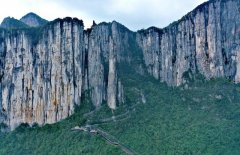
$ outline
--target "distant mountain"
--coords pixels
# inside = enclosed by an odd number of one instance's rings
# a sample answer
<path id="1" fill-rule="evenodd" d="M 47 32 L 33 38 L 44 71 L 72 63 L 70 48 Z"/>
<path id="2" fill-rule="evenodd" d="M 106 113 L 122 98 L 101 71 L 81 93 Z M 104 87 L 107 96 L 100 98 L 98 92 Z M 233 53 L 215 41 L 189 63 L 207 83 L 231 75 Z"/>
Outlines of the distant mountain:
<path id="1" fill-rule="evenodd" d="M 2 29 L 3 28 L 12 29 L 22 28 L 25 28 L 30 27 L 24 23 L 23 22 L 12 17 L 8 17 L 4 18 L 4 19 L 1 24 Z"/>
<path id="2" fill-rule="evenodd" d="M 20 19 L 20 21 L 31 27 L 36 27 L 41 26 L 47 23 L 48 21 L 42 18 L 36 14 L 31 12 L 32 13 L 29 13 L 24 16 Z"/>

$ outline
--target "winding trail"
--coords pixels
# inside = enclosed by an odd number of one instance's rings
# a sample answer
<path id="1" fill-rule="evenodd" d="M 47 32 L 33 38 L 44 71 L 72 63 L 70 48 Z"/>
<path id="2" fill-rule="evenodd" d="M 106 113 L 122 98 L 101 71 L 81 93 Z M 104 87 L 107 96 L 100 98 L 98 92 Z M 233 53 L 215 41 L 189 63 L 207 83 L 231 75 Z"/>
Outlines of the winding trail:
<path id="1" fill-rule="evenodd" d="M 119 121 L 124 120 L 130 117 L 130 112 L 128 111 L 124 113 L 119 115 L 113 116 L 107 118 L 101 119 L 97 121 L 90 122 L 89 124 L 93 126 L 102 125 L 102 124 L 106 124 L 114 122 L 118 122 Z"/>
<path id="2" fill-rule="evenodd" d="M 134 107 L 138 105 L 140 103 L 137 103 L 129 108 L 125 113 L 114 116 L 107 118 L 101 119 L 97 121 L 90 123 L 87 125 L 81 127 L 77 126 L 71 129 L 73 131 L 81 131 L 90 133 L 92 135 L 98 135 L 100 136 L 106 141 L 110 144 L 120 148 L 123 151 L 127 154 L 130 155 L 137 155 L 137 153 L 133 150 L 129 148 L 129 147 L 122 143 L 116 138 L 112 135 L 104 131 L 98 127 L 96 126 L 101 125 L 116 122 L 118 122 L 129 118 L 130 116 L 130 110 L 131 112 L 134 108 Z M 94 110 L 83 115 L 86 117 L 95 113 L 97 111 L 95 110 Z"/>
<path id="3" fill-rule="evenodd" d="M 130 155 L 134 155 L 138 154 L 127 146 L 122 143 L 112 135 L 106 132 L 101 129 L 98 128 L 91 125 L 88 125 L 84 127 L 78 127 L 78 126 L 71 129 L 73 131 L 84 131 L 89 133 L 93 135 L 98 135 L 100 136 L 106 141 L 110 144 L 120 148 L 123 151 L 127 154 Z"/>
<path id="4" fill-rule="evenodd" d="M 116 146 L 120 147 L 123 151 L 129 155 L 136 155 L 135 151 L 131 150 L 130 148 L 123 144 L 114 137 L 106 132 L 102 131 L 104 130 L 96 129 L 99 134 L 100 135 L 109 143 Z"/>

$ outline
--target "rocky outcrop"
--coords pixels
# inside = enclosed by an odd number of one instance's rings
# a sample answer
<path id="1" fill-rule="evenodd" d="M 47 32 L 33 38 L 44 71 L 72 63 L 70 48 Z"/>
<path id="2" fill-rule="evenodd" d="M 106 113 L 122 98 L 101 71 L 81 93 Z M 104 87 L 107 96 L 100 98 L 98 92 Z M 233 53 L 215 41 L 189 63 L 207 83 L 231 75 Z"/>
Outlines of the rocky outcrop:
<path id="1" fill-rule="evenodd" d="M 124 87 L 121 81 L 121 72 L 134 71 L 140 74 L 146 74 L 145 69 L 152 76 L 162 82 L 166 82 L 169 86 L 177 86 L 183 84 L 184 80 L 183 76 L 185 72 L 200 73 L 208 79 L 215 77 L 225 77 L 240 83 L 240 9 L 239 11 L 240 2 L 236 0 L 213 0 L 198 7 L 178 21 L 173 23 L 164 29 L 159 29 L 154 27 L 136 32 L 129 31 L 126 27 L 116 22 L 108 23 L 93 24 L 92 29 L 84 30 L 83 22 L 77 19 L 68 18 L 62 19 L 57 19 L 38 29 L 12 30 L 0 30 L 0 123 L 7 124 L 12 130 L 21 123 L 37 123 L 41 125 L 54 123 L 71 115 L 74 111 L 74 107 L 81 104 L 84 93 L 88 92 L 92 101 L 96 108 L 106 102 L 111 109 L 116 109 L 118 104 L 124 103 Z M 121 68 L 123 64 L 129 64 L 130 68 Z"/>
<path id="2" fill-rule="evenodd" d="M 183 73 L 190 70 L 194 73 L 198 72 L 204 75 L 207 79 L 215 77 L 225 77 L 235 81 L 236 82 L 240 82 L 239 56 L 240 52 L 239 48 L 240 44 L 240 2 L 236 0 L 212 0 L 201 5 L 178 21 L 173 23 L 164 29 L 150 28 L 146 30 L 138 31 L 137 40 L 143 51 L 145 63 L 150 74 L 161 81 L 166 82 L 170 85 L 175 86 L 183 83 Z"/>

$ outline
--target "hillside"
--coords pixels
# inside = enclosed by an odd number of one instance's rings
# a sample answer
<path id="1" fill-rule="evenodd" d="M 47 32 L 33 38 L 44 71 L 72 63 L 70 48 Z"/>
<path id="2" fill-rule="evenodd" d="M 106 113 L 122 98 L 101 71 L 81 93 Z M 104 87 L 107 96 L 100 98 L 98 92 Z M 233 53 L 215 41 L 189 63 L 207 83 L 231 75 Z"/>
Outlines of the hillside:
<path id="1" fill-rule="evenodd" d="M 209 81 L 205 81 L 201 76 L 196 77 L 194 82 L 188 84 L 188 87 L 184 86 L 177 88 L 172 88 L 151 78 L 137 74 L 125 73 L 121 75 L 125 87 L 127 103 L 119 107 L 114 113 L 115 117 L 115 121 L 106 121 L 104 124 L 103 120 L 113 116 L 105 103 L 99 110 L 84 116 L 82 115 L 94 109 L 87 99 L 77 110 L 75 114 L 69 118 L 53 125 L 47 125 L 43 127 L 27 128 L 22 126 L 18 128 L 14 132 L 2 134 L 0 139 L 6 139 L 0 143 L 0 154 L 23 154 L 27 155 L 40 154 L 46 155 L 55 154 L 116 154 L 126 154 L 117 146 L 113 146 L 100 136 L 80 131 L 72 131 L 71 129 L 76 126 L 83 126 L 87 124 L 100 124 L 95 126 L 116 138 L 120 142 L 138 154 L 179 154 L 239 154 L 240 137 L 239 130 L 240 124 L 239 120 L 240 114 L 239 94 L 240 86 L 232 83 L 223 79 L 213 79 Z"/>

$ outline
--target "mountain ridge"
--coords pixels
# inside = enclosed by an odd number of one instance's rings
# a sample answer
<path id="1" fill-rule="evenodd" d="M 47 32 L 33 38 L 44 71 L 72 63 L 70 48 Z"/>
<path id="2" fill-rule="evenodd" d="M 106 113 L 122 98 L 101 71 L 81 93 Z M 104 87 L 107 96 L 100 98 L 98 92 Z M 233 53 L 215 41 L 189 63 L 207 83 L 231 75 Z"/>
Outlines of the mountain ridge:
<path id="1" fill-rule="evenodd" d="M 7 29 L 14 29 L 25 28 L 29 28 L 27 27 L 29 26 L 24 23 L 12 17 L 8 17 L 4 18 L 1 24 L 1 27 Z"/>
<path id="2" fill-rule="evenodd" d="M 176 24 L 177 23 L 179 23 L 190 16 L 191 16 L 195 13 L 193 12 L 199 11 L 204 7 L 212 3 L 217 2 L 221 2 L 230 1 L 232 0 L 209 0 L 199 5 L 193 9 L 194 10 L 188 12 L 188 13 L 178 20 L 174 21 L 168 25 L 162 28 L 154 26 L 150 26 L 150 27 L 137 30 L 133 31 L 135 30 L 130 30 L 129 28 L 129 30 L 133 32 L 136 32 L 144 30 L 148 30 L 152 28 L 156 28 L 162 30 L 167 29 L 167 28 L 172 26 Z M 19 19 L 20 21 L 24 23 L 24 22 L 20 20 L 30 15 L 31 16 L 35 16 L 44 20 L 44 24 L 41 24 L 41 26 L 46 24 L 48 22 L 47 20 L 40 17 L 40 16 L 33 12 L 30 12 L 28 13 Z M 81 21 L 83 22 L 82 20 L 75 17 L 66 17 L 62 18 L 57 18 L 51 21 L 48 21 L 52 23 L 53 23 L 59 20 L 64 20 L 68 18 L 76 19 Z M 118 21 L 114 20 L 111 22 L 103 22 L 105 21 L 98 23 L 100 24 L 96 24 L 96 25 L 103 24 L 109 24 L 115 22 L 116 22 L 121 25 L 127 28 L 128 29 L 127 27 L 122 24 L 124 23 L 119 23 Z M 25 24 L 29 26 L 31 25 L 29 25 L 25 23 Z M 36 26 L 31 26 L 33 27 L 35 27 Z M 87 28 L 90 29 L 92 28 Z M 13 16 L 12 18 L 14 18 Z"/>
<path id="3" fill-rule="evenodd" d="M 1 27 L 7 29 L 18 29 L 27 28 L 43 26 L 47 24 L 48 22 L 48 21 L 42 18 L 38 15 L 32 12 L 29 13 L 20 18 L 19 20 L 14 18 L 15 17 L 8 17 L 4 18 L 1 24 Z"/>
<path id="4" fill-rule="evenodd" d="M 23 16 L 20 20 L 21 21 L 27 25 L 31 27 L 36 27 L 45 25 L 48 21 L 42 18 L 38 15 L 32 12 L 29 13 Z"/>
<path id="5" fill-rule="evenodd" d="M 201 9 L 201 8 L 214 2 L 216 2 L 221 1 L 219 2 L 232 1 L 230 0 L 210 0 L 208 1 L 207 1 L 201 4 L 196 7 L 191 11 L 189 12 L 181 18 L 178 20 L 174 21 L 167 26 L 166 26 L 162 28 L 154 26 L 150 26 L 150 27 L 137 30 L 131 30 L 129 29 L 130 31 L 135 32 L 139 31 L 146 30 L 150 29 L 154 27 L 158 29 L 165 29 L 169 27 L 171 27 L 172 24 L 177 23 L 183 20 L 188 16 L 194 12 Z M 38 17 L 42 19 L 47 22 L 49 22 L 45 19 L 41 18 L 40 16 L 33 12 L 30 12 L 28 13 L 19 19 L 21 21 L 22 18 L 29 15 L 33 15 Z M 101 22 L 98 24 L 97 25 L 101 24 L 108 23 L 116 22 L 124 26 L 125 27 L 123 24 L 124 23 L 120 23 L 115 20 L 111 21 L 113 22 Z M 48 21 L 51 22 L 59 20 L 67 19 L 68 17 L 63 17 L 65 18 L 57 18 L 51 21 Z M 74 20 L 74 18 L 82 21 L 82 20 L 75 17 L 69 17 L 69 18 L 73 18 Z M 41 25 L 43 25 L 47 24 L 45 23 L 43 24 Z M 27 25 L 29 24 L 24 23 Z M 128 29 L 127 26 L 126 28 Z M 87 28 L 90 29 L 92 28 Z M 13 16 L 12 18 L 14 18 Z"/>

